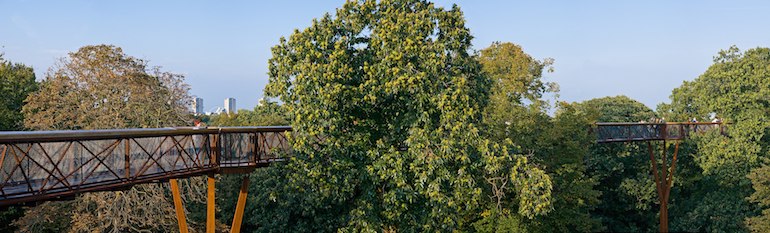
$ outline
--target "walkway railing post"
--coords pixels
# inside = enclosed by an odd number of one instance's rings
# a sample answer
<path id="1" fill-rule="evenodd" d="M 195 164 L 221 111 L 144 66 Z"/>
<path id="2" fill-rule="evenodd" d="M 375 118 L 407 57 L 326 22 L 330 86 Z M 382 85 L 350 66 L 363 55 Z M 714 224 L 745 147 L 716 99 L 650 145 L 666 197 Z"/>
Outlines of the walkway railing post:
<path id="1" fill-rule="evenodd" d="M 220 164 L 221 151 L 220 134 L 212 134 L 210 135 L 211 161 L 212 165 L 219 166 Z"/>
<path id="2" fill-rule="evenodd" d="M 124 139 L 125 141 L 125 157 L 124 155 L 125 162 L 124 166 L 125 172 L 125 178 L 127 182 L 131 177 L 130 176 L 130 166 L 131 162 L 130 157 L 130 143 L 131 139 Z"/>

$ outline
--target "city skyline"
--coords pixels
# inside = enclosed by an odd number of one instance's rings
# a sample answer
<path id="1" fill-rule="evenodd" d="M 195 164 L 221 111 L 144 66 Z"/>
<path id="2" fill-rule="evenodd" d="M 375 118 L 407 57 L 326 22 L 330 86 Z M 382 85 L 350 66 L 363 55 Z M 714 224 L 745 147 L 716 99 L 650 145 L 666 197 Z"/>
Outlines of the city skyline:
<path id="1" fill-rule="evenodd" d="M 686 80 L 693 80 L 705 71 L 718 51 L 736 45 L 743 50 L 770 44 L 770 32 L 756 28 L 770 28 L 770 4 L 760 1 L 737 1 L 733 2 L 703 1 L 699 3 L 654 1 L 646 2 L 620 2 L 608 1 L 586 2 L 514 2 L 436 1 L 437 6 L 451 7 L 455 2 L 465 14 L 466 24 L 473 36 L 474 50 L 483 49 L 495 41 L 511 42 L 521 45 L 525 51 L 538 59 L 555 58 L 554 72 L 544 75 L 545 81 L 557 82 L 561 86 L 560 101 L 581 101 L 605 96 L 626 95 L 653 108 L 659 103 L 668 101 L 671 90 Z M 147 7 L 148 2 L 103 2 L 86 0 L 37 4 L 19 0 L 0 1 L 0 9 L 14 9 L 0 16 L 0 45 L 6 59 L 32 66 L 40 80 L 56 60 L 82 46 L 96 44 L 111 44 L 122 47 L 126 54 L 150 61 L 150 65 L 158 65 L 171 72 L 184 74 L 192 88 L 191 94 L 216 101 L 230 96 L 241 100 L 241 109 L 252 109 L 262 96 L 264 86 L 268 82 L 267 61 L 271 57 L 270 48 L 278 43 L 280 37 L 289 37 L 294 30 L 310 27 L 313 18 L 318 18 L 342 5 L 343 1 L 305 2 L 236 2 L 229 4 L 173 1 L 152 3 L 153 7 Z M 135 35 L 153 35 L 139 38 Z"/>
<path id="2" fill-rule="evenodd" d="M 204 99 L 200 97 L 194 96 L 190 105 L 190 111 L 194 114 L 201 114 L 206 115 L 228 113 L 226 114 L 233 113 L 237 113 L 239 109 L 237 107 L 236 102 L 237 102 L 235 98 L 229 97 L 224 99 L 224 104 L 221 106 L 216 105 L 212 107 L 209 107 L 207 112 L 204 102 Z M 256 105 L 259 106 L 260 104 Z"/>

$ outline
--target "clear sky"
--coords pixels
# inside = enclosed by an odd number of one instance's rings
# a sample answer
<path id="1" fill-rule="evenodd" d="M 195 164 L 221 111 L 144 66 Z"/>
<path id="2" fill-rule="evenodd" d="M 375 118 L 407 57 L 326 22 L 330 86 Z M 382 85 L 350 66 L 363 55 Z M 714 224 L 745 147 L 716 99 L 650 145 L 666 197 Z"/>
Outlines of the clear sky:
<path id="1" fill-rule="evenodd" d="M 735 44 L 742 49 L 770 46 L 770 2 L 763 1 L 444 1 L 438 1 L 437 5 L 450 7 L 455 2 L 465 13 L 467 24 L 474 36 L 474 49 L 482 49 L 494 41 L 514 42 L 521 45 L 526 52 L 537 58 L 555 58 L 555 72 L 546 75 L 546 80 L 560 83 L 560 100 L 580 101 L 603 96 L 626 95 L 654 108 L 658 103 L 667 102 L 671 91 L 685 80 L 692 80 L 705 71 L 718 51 Z M 6 59 L 31 65 L 40 79 L 57 59 L 85 45 L 112 44 L 122 47 L 128 55 L 150 60 L 150 64 L 163 66 L 166 71 L 185 74 L 194 94 L 204 99 L 206 111 L 222 105 L 225 98 L 236 97 L 239 108 L 251 109 L 262 95 L 262 90 L 267 82 L 267 61 L 271 55 L 270 48 L 283 36 L 289 36 L 295 28 L 304 28 L 310 25 L 311 20 L 342 5 L 343 1 L 48 1 L 0 0 L 0 45 Z"/>

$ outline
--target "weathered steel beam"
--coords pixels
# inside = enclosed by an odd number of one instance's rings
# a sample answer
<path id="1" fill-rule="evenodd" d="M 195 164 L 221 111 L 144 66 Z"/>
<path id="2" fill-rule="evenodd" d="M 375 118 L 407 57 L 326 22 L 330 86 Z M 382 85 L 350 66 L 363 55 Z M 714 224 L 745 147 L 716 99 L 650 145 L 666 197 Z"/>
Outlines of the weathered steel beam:
<path id="1" fill-rule="evenodd" d="M 185 210 L 184 205 L 181 198 L 180 190 L 178 184 L 177 179 L 170 179 L 169 182 L 171 187 L 174 204 L 176 216 L 177 217 L 178 225 L 180 233 L 188 233 L 188 228 L 185 215 Z"/>
<path id="2" fill-rule="evenodd" d="M 240 188 L 239 193 L 238 199 L 234 216 L 232 225 L 231 226 L 231 233 L 239 233 L 242 223 L 243 216 L 245 208 L 248 190 L 249 182 L 249 176 L 245 175 L 243 178 L 242 184 Z"/>
<path id="3" fill-rule="evenodd" d="M 209 174 L 207 178 L 207 203 L 206 226 L 206 233 L 216 233 L 216 222 L 215 218 L 216 216 L 215 193 L 215 179 L 214 174 Z"/>

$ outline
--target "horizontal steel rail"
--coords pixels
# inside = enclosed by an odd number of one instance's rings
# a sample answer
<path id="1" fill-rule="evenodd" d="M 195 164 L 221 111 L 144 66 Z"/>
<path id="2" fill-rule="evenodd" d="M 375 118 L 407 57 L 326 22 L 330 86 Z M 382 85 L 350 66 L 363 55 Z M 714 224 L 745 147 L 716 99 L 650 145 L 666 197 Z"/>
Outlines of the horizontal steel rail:
<path id="1" fill-rule="evenodd" d="M 695 133 L 700 133 L 712 130 L 720 130 L 720 134 L 725 134 L 726 124 L 719 122 L 676 122 L 658 123 L 603 122 L 599 123 L 595 123 L 592 131 L 597 135 L 597 143 L 625 142 L 638 141 L 675 140 L 681 140 L 686 138 Z"/>
<path id="2" fill-rule="evenodd" d="M 292 129 L 288 126 L 265 127 L 178 128 L 49 131 L 28 131 L 0 132 L 0 205 L 47 200 L 71 196 L 83 192 L 125 189 L 133 185 L 219 172 L 247 172 L 283 159 L 280 155 L 292 153 L 285 134 Z"/>

